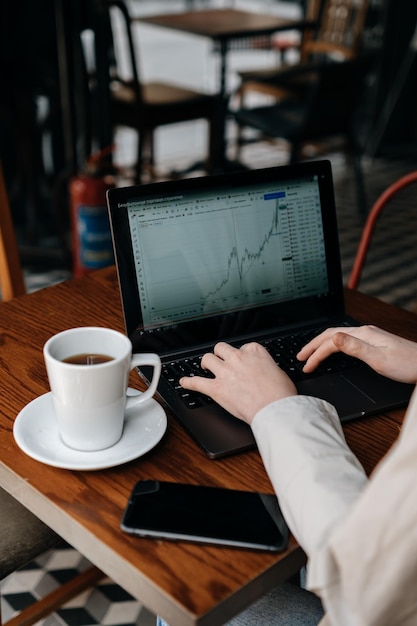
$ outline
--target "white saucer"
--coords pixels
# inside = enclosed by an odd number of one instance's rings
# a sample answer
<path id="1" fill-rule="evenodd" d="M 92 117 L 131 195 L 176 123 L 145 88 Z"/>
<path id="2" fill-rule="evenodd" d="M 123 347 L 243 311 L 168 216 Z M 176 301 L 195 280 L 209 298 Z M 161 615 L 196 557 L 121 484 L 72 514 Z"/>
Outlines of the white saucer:
<path id="1" fill-rule="evenodd" d="M 124 429 L 121 439 L 112 447 L 98 451 L 79 451 L 72 449 L 64 444 L 59 435 L 55 418 L 51 392 L 37 398 L 24 407 L 15 419 L 13 432 L 16 443 L 27 455 L 40 462 L 59 468 L 75 470 L 98 470 L 116 466 L 138 458 L 148 452 L 160 441 L 166 430 L 167 420 L 164 410 L 155 400 L 151 399 L 137 406 L 126 411 Z M 128 389 L 129 396 L 138 392 Z"/>

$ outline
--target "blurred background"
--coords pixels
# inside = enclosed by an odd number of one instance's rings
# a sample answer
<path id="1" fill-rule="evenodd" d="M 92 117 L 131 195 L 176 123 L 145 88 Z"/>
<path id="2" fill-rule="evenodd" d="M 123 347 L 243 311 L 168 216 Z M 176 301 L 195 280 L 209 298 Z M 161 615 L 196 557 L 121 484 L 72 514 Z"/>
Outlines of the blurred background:
<path id="1" fill-rule="evenodd" d="M 111 34 L 109 6 L 105 0 L 21 0 L 2 0 L 0 11 L 0 65 L 3 82 L 0 94 L 0 151 L 23 263 L 31 288 L 47 280 L 59 280 L 74 274 L 74 244 L 71 234 L 71 180 L 84 173 L 90 156 L 113 147 L 99 174 L 111 173 L 116 184 L 133 184 L 138 140 L 136 130 L 116 124 L 112 116 L 110 91 L 116 46 L 124 46 L 117 71 L 129 72 L 125 39 L 121 27 Z M 363 159 L 368 209 L 383 185 L 414 167 L 417 129 L 416 103 L 417 89 L 416 36 L 417 3 L 413 0 L 370 0 L 361 40 L 361 53 L 372 53 L 376 59 L 361 100 L 360 143 Z M 140 80 L 168 80 L 213 94 L 219 89 L 219 50 L 211 39 L 135 21 L 133 29 Z M 159 127 L 155 132 L 155 179 L 161 180 L 186 167 L 190 162 L 204 159 L 207 140 L 205 119 Z M 228 7 L 297 19 L 305 13 L 307 2 L 299 0 L 128 0 L 127 5 L 133 19 L 152 14 Z M 249 37 L 232 43 L 228 53 L 226 84 L 229 108 L 233 109 L 241 80 L 239 72 L 253 68 L 274 68 L 283 62 L 272 37 Z M 289 157 L 288 147 L 281 141 L 248 142 L 240 151 L 240 161 L 248 167 L 261 167 L 286 163 Z M 329 145 L 316 154 L 333 160 L 339 210 L 348 216 L 356 216 L 355 200 L 345 193 L 338 194 L 350 173 L 342 150 Z M 226 119 L 226 154 L 235 154 L 236 124 L 229 115 Z M 284 62 L 297 62 L 298 49 L 294 47 Z M 351 249 L 343 258 L 348 272 L 352 254 Z M 353 250 L 361 227 L 360 219 L 354 232 Z M 257 104 L 263 96 L 253 93 L 251 103 Z M 191 175 L 206 173 L 196 170 Z M 341 230 L 347 229 L 342 219 Z"/>

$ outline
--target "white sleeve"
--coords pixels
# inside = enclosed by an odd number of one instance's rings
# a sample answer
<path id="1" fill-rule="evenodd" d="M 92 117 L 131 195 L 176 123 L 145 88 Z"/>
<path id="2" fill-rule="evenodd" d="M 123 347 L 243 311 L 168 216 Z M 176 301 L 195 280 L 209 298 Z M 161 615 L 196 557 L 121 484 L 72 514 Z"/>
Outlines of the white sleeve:
<path id="1" fill-rule="evenodd" d="M 278 496 L 282 510 L 291 529 L 308 556 L 308 587 L 321 597 L 327 613 L 322 626 L 415 626 L 417 622 L 417 597 L 415 590 L 417 569 L 417 392 L 415 392 L 398 440 L 374 471 L 369 481 L 359 463 L 346 444 L 341 426 L 333 407 L 320 400 L 299 396 L 276 402 L 259 412 L 253 421 L 253 429 L 264 463 Z"/>
<path id="2" fill-rule="evenodd" d="M 326 545 L 311 558 L 309 586 L 322 596 L 331 624 L 362 626 L 417 626 L 417 596 L 415 587 L 417 576 L 417 395 L 414 393 L 398 440 L 373 472 L 367 485 L 347 516 L 333 531 Z M 355 620 L 350 622 L 342 618 L 348 607 Z"/>
<path id="3" fill-rule="evenodd" d="M 252 425 L 255 438 L 266 469 L 277 494 L 283 514 L 294 536 L 309 556 L 325 543 L 331 529 L 345 515 L 357 498 L 367 481 L 366 475 L 361 465 L 346 443 L 340 421 L 333 406 L 322 400 L 304 396 L 293 396 L 274 403 L 266 407 L 256 415 Z"/>

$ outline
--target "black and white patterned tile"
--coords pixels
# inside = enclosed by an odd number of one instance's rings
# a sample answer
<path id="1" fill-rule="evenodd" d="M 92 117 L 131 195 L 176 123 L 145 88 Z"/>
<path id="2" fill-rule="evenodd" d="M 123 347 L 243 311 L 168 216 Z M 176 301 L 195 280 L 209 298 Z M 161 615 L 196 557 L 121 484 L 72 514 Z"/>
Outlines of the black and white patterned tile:
<path id="1" fill-rule="evenodd" d="M 27 291 L 30 293 L 69 279 L 73 276 L 71 270 L 62 268 L 46 270 L 37 270 L 30 267 L 24 268 L 24 278 Z"/>
<path id="2" fill-rule="evenodd" d="M 133 597 L 110 579 L 105 578 L 96 587 L 82 593 L 52 614 L 37 623 L 43 626 L 95 626 L 99 624 L 109 626 L 155 626 L 155 616 Z M 65 545 L 61 548 L 45 553 L 23 568 L 7 577 L 1 584 L 2 595 L 1 600 L 2 618 L 4 623 L 14 617 L 22 610 L 38 599 L 53 591 L 60 585 L 71 579 L 74 575 L 90 566 L 90 562 L 69 546 Z"/>

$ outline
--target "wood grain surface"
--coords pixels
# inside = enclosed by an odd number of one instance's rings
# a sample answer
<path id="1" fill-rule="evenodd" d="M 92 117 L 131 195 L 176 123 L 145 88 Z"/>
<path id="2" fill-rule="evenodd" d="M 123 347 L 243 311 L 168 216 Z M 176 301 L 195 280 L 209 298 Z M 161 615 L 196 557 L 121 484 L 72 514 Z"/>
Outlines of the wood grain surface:
<path id="1" fill-rule="evenodd" d="M 303 29 L 314 24 L 311 20 L 301 19 L 288 19 L 272 14 L 225 8 L 152 15 L 136 18 L 137 21 L 215 39 L 231 39 L 250 36 L 271 34 L 278 31 Z"/>
<path id="2" fill-rule="evenodd" d="M 276 554 L 129 537 L 119 529 L 120 519 L 132 486 L 138 479 L 146 478 L 273 492 L 257 450 L 215 461 L 209 459 L 168 413 L 168 432 L 153 450 L 133 462 L 107 470 L 86 472 L 57 469 L 31 459 L 17 447 L 12 432 L 14 419 L 26 404 L 49 389 L 42 353 L 43 344 L 53 334 L 70 327 L 90 325 L 105 326 L 124 331 L 116 271 L 112 267 L 0 304 L 0 350 L 1 372 L 0 429 L 0 484 L 96 565 L 154 612 L 162 615 L 174 626 L 221 624 L 278 583 L 292 575 L 304 561 L 304 554 L 292 538 L 285 554 Z M 349 443 L 369 473 L 395 440 L 400 430 L 403 411 L 396 411 L 383 416 L 373 417 L 346 425 L 345 432 Z M 348 311 L 361 321 L 372 322 L 417 341 L 417 316 L 354 292 L 347 292 Z M 138 375 L 133 373 L 129 384 L 143 389 Z"/>

